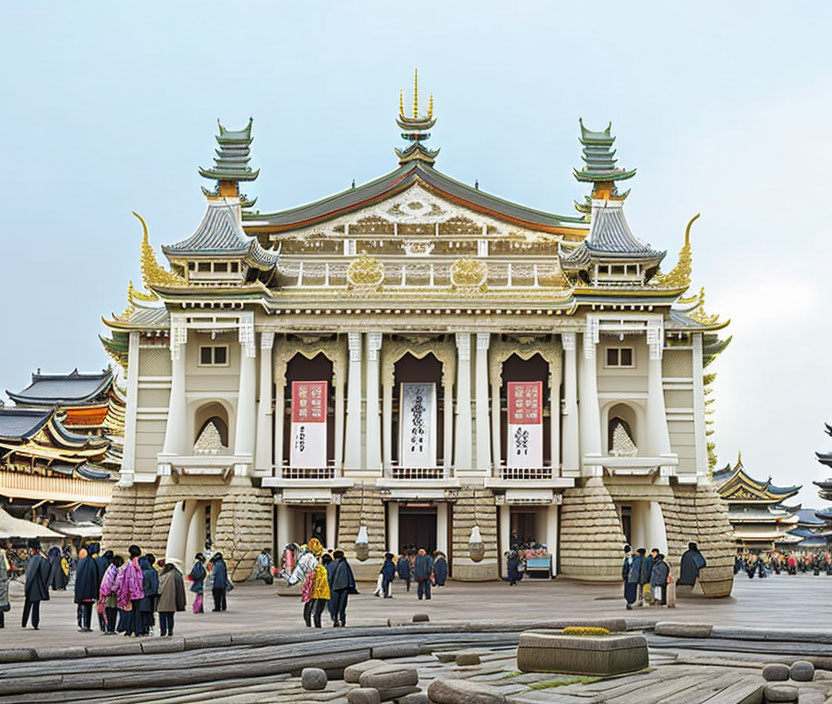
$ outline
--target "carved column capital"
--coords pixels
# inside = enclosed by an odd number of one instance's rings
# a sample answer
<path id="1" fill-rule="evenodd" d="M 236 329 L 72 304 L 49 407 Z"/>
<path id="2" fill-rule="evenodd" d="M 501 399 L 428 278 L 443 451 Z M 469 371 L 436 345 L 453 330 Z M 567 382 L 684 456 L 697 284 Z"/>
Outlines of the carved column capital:
<path id="1" fill-rule="evenodd" d="M 651 360 L 661 360 L 663 356 L 664 333 L 663 328 L 663 321 L 659 318 L 649 319 L 647 324 L 646 341 L 649 347 L 649 356 Z"/>
<path id="2" fill-rule="evenodd" d="M 367 333 L 367 346 L 368 360 L 374 362 L 379 360 L 379 351 L 382 345 L 382 333 L 376 332 Z"/>
<path id="3" fill-rule="evenodd" d="M 590 360 L 595 359 L 596 355 L 596 347 L 600 338 L 600 328 L 599 319 L 592 317 L 587 317 L 583 340 L 584 354 L 585 359 Z"/>
<path id="4" fill-rule="evenodd" d="M 561 337 L 563 349 L 567 351 L 574 351 L 576 348 L 576 333 L 572 332 L 565 332 L 561 333 Z"/>
<path id="5" fill-rule="evenodd" d="M 268 330 L 268 332 L 262 332 L 260 336 L 260 350 L 269 350 L 273 349 L 275 333 Z"/>
<path id="6" fill-rule="evenodd" d="M 470 333 L 456 333 L 456 343 L 458 354 L 458 359 L 461 361 L 470 361 L 471 339 Z"/>
<path id="7" fill-rule="evenodd" d="M 357 332 L 350 332 L 348 335 L 348 346 L 350 361 L 355 361 L 360 362 L 362 358 L 361 353 L 361 333 Z"/>

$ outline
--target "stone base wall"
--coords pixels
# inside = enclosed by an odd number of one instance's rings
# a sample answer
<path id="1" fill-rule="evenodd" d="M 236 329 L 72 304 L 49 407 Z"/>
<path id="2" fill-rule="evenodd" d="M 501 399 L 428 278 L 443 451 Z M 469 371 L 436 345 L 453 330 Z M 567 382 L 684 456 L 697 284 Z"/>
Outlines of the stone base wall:
<path id="1" fill-rule="evenodd" d="M 238 485 L 232 484 L 223 497 L 219 514 L 217 518 L 214 548 L 222 552 L 233 580 L 238 581 L 248 578 L 258 556 L 264 547 L 271 547 L 273 542 L 273 523 L 272 496 L 270 490 L 254 488 L 248 480 L 242 480 Z"/>
<path id="2" fill-rule="evenodd" d="M 453 579 L 463 581 L 485 581 L 499 578 L 498 533 L 497 511 L 493 490 L 481 488 L 465 488 L 460 490 L 456 503 L 452 504 L 452 534 L 451 555 Z M 479 526 L 485 549 L 483 560 L 476 562 L 470 559 L 469 543 L 472 527 Z"/>
<path id="3" fill-rule="evenodd" d="M 560 514 L 560 574 L 565 577 L 597 581 L 613 581 L 621 579 L 622 550 L 625 542 L 615 505 L 608 489 L 598 480 L 589 480 L 585 486 L 565 489 Z"/>
<path id="4" fill-rule="evenodd" d="M 338 547 L 343 550 L 350 561 L 357 580 L 375 580 L 386 553 L 386 534 L 385 507 L 379 491 L 373 487 L 359 485 L 351 488 L 344 493 L 341 502 L 337 536 Z M 355 549 L 355 541 L 361 525 L 366 526 L 369 540 L 369 557 L 362 562 L 357 559 Z"/>
<path id="5" fill-rule="evenodd" d="M 135 484 L 129 487 L 114 486 L 111 503 L 107 507 L 103 528 L 102 550 L 113 550 L 114 553 L 126 555 L 128 546 L 132 544 L 144 545 L 154 530 L 153 513 L 154 499 L 156 492 L 156 484 Z"/>

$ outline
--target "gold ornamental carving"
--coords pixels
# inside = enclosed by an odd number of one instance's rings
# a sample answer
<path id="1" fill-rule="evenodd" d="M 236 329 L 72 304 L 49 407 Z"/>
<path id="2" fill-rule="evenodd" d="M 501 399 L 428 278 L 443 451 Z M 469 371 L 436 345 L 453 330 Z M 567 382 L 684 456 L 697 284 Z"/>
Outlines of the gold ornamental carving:
<path id="1" fill-rule="evenodd" d="M 461 258 L 454 261 L 451 270 L 451 283 L 454 288 L 469 289 L 483 287 L 486 283 L 488 272 L 487 264 L 482 260 L 470 258 Z"/>
<path id="2" fill-rule="evenodd" d="M 347 277 L 350 288 L 355 288 L 361 290 L 379 290 L 384 279 L 384 269 L 378 260 L 374 257 L 362 255 L 352 261 L 347 270 Z"/>

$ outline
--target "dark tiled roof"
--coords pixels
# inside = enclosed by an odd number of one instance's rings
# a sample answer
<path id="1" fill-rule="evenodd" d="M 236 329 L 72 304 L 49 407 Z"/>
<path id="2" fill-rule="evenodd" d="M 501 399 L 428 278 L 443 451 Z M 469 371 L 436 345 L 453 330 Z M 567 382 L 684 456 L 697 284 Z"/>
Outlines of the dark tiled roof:
<path id="1" fill-rule="evenodd" d="M 269 269 L 274 267 L 279 257 L 277 253 L 265 251 L 257 239 L 246 234 L 238 221 L 236 205 L 228 204 L 223 201 L 208 201 L 208 206 L 202 220 L 193 234 L 188 238 L 173 245 L 162 247 L 163 252 L 170 257 L 197 256 L 201 257 L 222 256 L 237 256 L 244 257 L 248 263 L 261 269 Z"/>
<path id="2" fill-rule="evenodd" d="M 52 405 L 59 403 L 69 404 L 90 401 L 102 394 L 108 389 L 113 379 L 113 373 L 110 369 L 99 373 L 80 373 L 77 369 L 68 374 L 44 374 L 36 373 L 32 375 L 32 381 L 29 386 L 17 393 L 6 392 L 16 403 L 25 404 Z"/>
<path id="3" fill-rule="evenodd" d="M 10 408 L 0 408 L 0 438 L 7 440 L 24 440 L 33 436 L 47 423 L 53 412 L 51 408 L 47 410 Z"/>
<path id="4" fill-rule="evenodd" d="M 501 219 L 519 222 L 530 227 L 551 228 L 571 228 L 584 229 L 583 219 L 557 215 L 536 210 L 507 201 L 452 179 L 426 164 L 417 161 L 407 164 L 375 180 L 309 204 L 274 213 L 244 213 L 247 228 L 287 230 L 322 222 L 391 196 L 405 189 L 418 179 L 429 189 L 462 201 L 474 209 Z"/>

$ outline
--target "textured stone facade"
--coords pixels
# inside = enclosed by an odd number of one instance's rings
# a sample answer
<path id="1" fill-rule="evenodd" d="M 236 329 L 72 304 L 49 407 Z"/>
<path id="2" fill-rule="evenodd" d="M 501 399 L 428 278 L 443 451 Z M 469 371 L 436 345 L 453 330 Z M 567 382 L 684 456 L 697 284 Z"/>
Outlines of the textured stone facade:
<path id="1" fill-rule="evenodd" d="M 467 488 L 460 491 L 457 500 L 452 509 L 452 535 L 451 552 L 452 572 L 455 579 L 470 581 L 483 581 L 497 578 L 499 567 L 497 513 L 492 490 L 480 488 Z M 482 560 L 475 562 L 470 558 L 469 541 L 474 525 L 479 526 L 485 550 Z"/>

